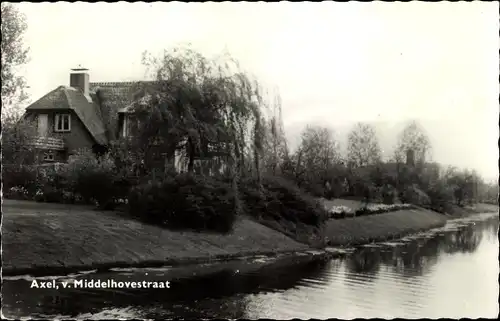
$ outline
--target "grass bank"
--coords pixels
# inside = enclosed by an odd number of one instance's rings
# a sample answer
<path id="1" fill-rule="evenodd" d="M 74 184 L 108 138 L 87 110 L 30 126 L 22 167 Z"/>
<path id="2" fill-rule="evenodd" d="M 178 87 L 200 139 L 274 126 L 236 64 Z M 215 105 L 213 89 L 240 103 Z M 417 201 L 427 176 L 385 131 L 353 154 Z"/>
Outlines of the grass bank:
<path id="1" fill-rule="evenodd" d="M 248 219 L 239 218 L 232 232 L 226 235 L 182 231 L 172 231 L 155 226 L 145 224 L 119 216 L 115 213 L 94 211 L 91 207 L 4 200 L 2 229 L 3 239 L 3 271 L 4 275 L 29 274 L 48 275 L 75 272 L 89 269 L 104 269 L 120 267 L 142 267 L 207 262 L 246 256 L 269 255 L 307 251 L 309 246 L 297 242 L 281 233 Z"/>
<path id="2" fill-rule="evenodd" d="M 4 200 L 2 224 L 3 275 L 58 275 L 86 270 L 107 270 L 111 268 L 148 267 L 216 262 L 239 258 L 261 256 L 276 256 L 280 254 L 310 254 L 310 246 L 300 243 L 278 231 L 249 219 L 240 217 L 235 224 L 232 232 L 226 235 L 185 231 L 172 231 L 153 225 L 149 225 L 121 216 L 116 213 L 96 211 L 88 206 L 40 203 L 22 201 Z M 353 245 L 396 238 L 412 233 L 444 225 L 450 217 L 419 208 L 418 210 L 404 210 L 368 216 L 338 220 L 329 220 L 321 232 L 327 239 L 330 246 Z M 498 210 L 495 206 L 475 207 L 475 211 Z"/>
<path id="3" fill-rule="evenodd" d="M 449 215 L 453 217 L 462 217 L 467 216 L 472 214 L 487 213 L 491 213 L 495 212 L 498 213 L 499 209 L 498 205 L 479 203 L 480 204 L 468 205 L 470 206 L 461 207 L 454 205 L 450 206 L 451 210 L 448 214 Z"/>
<path id="4" fill-rule="evenodd" d="M 442 226 L 446 223 L 447 217 L 441 214 L 423 209 L 416 210 L 403 210 L 360 217 L 349 218 L 338 220 L 329 220 L 325 229 L 325 233 L 328 245 L 333 246 L 338 246 L 357 245 L 366 243 L 382 241 L 390 239 L 399 238 L 405 235 Z"/>

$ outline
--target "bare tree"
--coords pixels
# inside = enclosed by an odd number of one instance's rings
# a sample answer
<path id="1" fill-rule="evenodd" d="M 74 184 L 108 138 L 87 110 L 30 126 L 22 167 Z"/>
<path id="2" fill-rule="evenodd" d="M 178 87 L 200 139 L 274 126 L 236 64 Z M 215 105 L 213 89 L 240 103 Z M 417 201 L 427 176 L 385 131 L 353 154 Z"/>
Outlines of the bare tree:
<path id="1" fill-rule="evenodd" d="M 397 162 L 402 162 L 408 150 L 412 150 L 414 156 L 418 163 L 423 163 L 429 160 L 431 156 L 432 148 L 430 140 L 424 130 L 416 121 L 412 121 L 408 123 L 399 136 L 397 145 L 394 153 L 394 157 Z"/>
<path id="2" fill-rule="evenodd" d="M 357 123 L 348 135 L 348 153 L 347 160 L 349 164 L 355 167 L 360 167 L 377 163 L 381 160 L 381 152 L 375 129 L 372 125 L 361 123 Z"/>
<path id="3" fill-rule="evenodd" d="M 339 143 L 335 138 L 333 133 L 330 129 L 317 126 L 307 126 L 302 133 L 301 141 L 295 157 L 296 163 L 295 174 L 304 173 L 302 180 L 306 181 L 309 185 L 320 187 L 323 189 L 325 184 L 328 184 L 329 178 L 332 168 L 341 161 L 339 150 Z"/>
<path id="4" fill-rule="evenodd" d="M 288 155 L 288 148 L 283 125 L 281 103 L 281 99 L 279 95 L 274 96 L 275 100 L 271 110 L 272 114 L 270 118 L 266 122 L 263 127 L 265 133 L 263 149 L 263 157 L 266 169 L 275 175 L 281 172 L 283 164 Z"/>

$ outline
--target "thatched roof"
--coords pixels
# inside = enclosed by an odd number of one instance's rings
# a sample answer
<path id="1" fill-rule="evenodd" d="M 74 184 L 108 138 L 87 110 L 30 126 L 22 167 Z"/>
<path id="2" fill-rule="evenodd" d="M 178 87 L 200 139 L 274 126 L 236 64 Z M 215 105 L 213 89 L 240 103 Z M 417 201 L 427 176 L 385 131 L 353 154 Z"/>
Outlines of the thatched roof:
<path id="1" fill-rule="evenodd" d="M 88 130 L 97 144 L 106 145 L 116 138 L 118 127 L 118 114 L 121 112 L 128 112 L 133 101 L 139 85 L 146 82 L 95 82 L 89 84 L 89 95 L 85 96 L 81 90 L 67 86 L 60 86 L 47 94 L 26 108 L 27 112 L 38 110 L 52 110 L 56 109 L 65 110 L 73 110 Z"/>
<path id="2" fill-rule="evenodd" d="M 56 109 L 63 110 L 73 110 L 98 144 L 105 145 L 109 142 L 108 141 L 105 133 L 106 131 L 102 120 L 101 109 L 92 96 L 88 97 L 85 96 L 82 91 L 68 86 L 59 86 L 59 87 L 50 92 L 26 108 L 26 112 L 38 110 L 52 110 Z"/>

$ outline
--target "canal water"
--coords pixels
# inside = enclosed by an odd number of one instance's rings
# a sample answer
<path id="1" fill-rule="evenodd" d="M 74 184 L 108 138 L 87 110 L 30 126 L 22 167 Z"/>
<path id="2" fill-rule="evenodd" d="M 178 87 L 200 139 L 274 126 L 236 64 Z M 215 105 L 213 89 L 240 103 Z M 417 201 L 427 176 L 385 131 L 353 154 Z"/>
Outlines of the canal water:
<path id="1" fill-rule="evenodd" d="M 498 316 L 499 271 L 498 250 L 498 214 L 480 214 L 471 217 L 449 221 L 445 227 L 406 237 L 400 240 L 348 249 L 344 257 L 283 266 L 277 263 L 261 264 L 259 268 L 246 269 L 239 263 L 204 277 L 174 277 L 169 268 L 116 271 L 106 275 L 93 272 L 60 278 L 56 280 L 110 278 L 123 278 L 140 281 L 145 278 L 170 279 L 170 289 L 123 290 L 89 289 L 31 289 L 31 277 L 10 277 L 3 280 L 3 317 L 108 319 L 117 318 L 129 319 L 188 318 L 250 318 L 300 319 L 319 318 L 437 318 L 494 318 Z"/>

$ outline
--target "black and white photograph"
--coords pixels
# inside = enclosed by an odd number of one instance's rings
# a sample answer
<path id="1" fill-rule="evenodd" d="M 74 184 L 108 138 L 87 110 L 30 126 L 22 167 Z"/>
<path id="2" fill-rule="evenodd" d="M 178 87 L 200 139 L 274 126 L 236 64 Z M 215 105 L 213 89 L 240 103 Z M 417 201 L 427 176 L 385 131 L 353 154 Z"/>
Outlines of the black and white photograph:
<path id="1" fill-rule="evenodd" d="M 499 3 L 491 1 L 325 2 L 1 2 L 1 193 L 2 319 L 72 320 L 259 319 L 428 319 L 495 318 L 499 316 L 499 182 L 500 70 Z"/>

